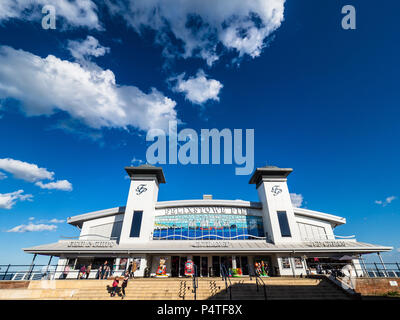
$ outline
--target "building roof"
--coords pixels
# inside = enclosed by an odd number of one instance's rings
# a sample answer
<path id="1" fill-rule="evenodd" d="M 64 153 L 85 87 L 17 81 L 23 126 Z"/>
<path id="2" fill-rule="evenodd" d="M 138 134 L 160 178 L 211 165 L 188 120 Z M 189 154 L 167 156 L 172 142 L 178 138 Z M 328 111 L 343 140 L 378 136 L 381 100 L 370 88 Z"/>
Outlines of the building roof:
<path id="1" fill-rule="evenodd" d="M 182 253 L 218 253 L 241 252 L 250 254 L 253 253 L 299 253 L 303 254 L 308 252 L 313 253 L 370 253 L 386 251 L 392 251 L 392 247 L 383 246 L 347 240 L 332 242 L 335 243 L 344 243 L 344 246 L 317 247 L 312 245 L 312 242 L 303 242 L 279 244 L 268 243 L 263 240 L 211 241 L 211 243 L 219 242 L 229 244 L 229 246 L 217 247 L 207 246 L 207 242 L 198 241 L 176 240 L 171 241 L 165 240 L 156 240 L 145 242 L 116 244 L 118 243 L 114 241 L 107 241 L 108 243 L 112 242 L 114 246 L 95 248 L 88 246 L 77 247 L 75 246 L 69 246 L 70 243 L 78 240 L 61 240 L 56 243 L 41 245 L 23 249 L 26 253 L 33 253 L 49 255 L 66 254 L 112 254 L 159 253 L 163 254 Z"/>
<path id="2" fill-rule="evenodd" d="M 126 172 L 128 173 L 131 178 L 135 176 L 142 175 L 156 175 L 159 184 L 160 183 L 166 183 L 162 168 L 153 166 L 151 165 L 146 164 L 136 167 L 132 166 L 128 167 L 125 167 Z"/>
<path id="3" fill-rule="evenodd" d="M 281 168 L 274 166 L 264 166 L 266 167 L 257 168 L 253 174 L 249 182 L 249 184 L 257 184 L 261 181 L 262 177 L 277 178 L 285 178 L 294 170 L 291 168 Z"/>

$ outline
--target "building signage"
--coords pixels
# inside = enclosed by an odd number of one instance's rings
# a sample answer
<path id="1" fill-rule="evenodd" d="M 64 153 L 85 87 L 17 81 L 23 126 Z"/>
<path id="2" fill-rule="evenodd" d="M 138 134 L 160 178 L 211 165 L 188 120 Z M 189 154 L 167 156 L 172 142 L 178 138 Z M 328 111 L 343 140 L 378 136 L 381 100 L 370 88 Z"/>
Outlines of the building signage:
<path id="1" fill-rule="evenodd" d="M 203 206 L 201 207 L 184 207 L 166 208 L 165 211 L 165 215 L 189 214 L 202 214 L 206 213 L 215 214 L 230 214 L 247 215 L 248 213 L 248 208 L 234 207 L 211 206 Z"/>
<path id="2" fill-rule="evenodd" d="M 68 247 L 78 247 L 83 248 L 81 247 L 90 248 L 88 247 L 95 248 L 106 248 L 113 247 L 117 244 L 115 242 L 111 241 L 72 241 L 68 242 Z"/>
<path id="3" fill-rule="evenodd" d="M 345 241 L 312 241 L 306 244 L 309 246 L 312 247 L 345 247 L 346 245 Z"/>
<path id="4" fill-rule="evenodd" d="M 230 243 L 226 241 L 203 241 L 199 242 L 196 242 L 191 246 L 194 247 L 230 247 Z"/>

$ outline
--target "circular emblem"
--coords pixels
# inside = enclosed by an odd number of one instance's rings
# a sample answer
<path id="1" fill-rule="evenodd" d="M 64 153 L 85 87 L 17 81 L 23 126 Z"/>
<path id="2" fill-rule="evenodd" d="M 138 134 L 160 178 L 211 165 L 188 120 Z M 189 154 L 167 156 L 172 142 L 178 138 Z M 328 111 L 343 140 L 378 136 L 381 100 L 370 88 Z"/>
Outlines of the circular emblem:
<path id="1" fill-rule="evenodd" d="M 144 184 L 140 184 L 135 190 L 137 195 L 139 195 L 147 191 L 146 185 Z"/>
<path id="2" fill-rule="evenodd" d="M 282 191 L 282 189 L 277 185 L 276 185 L 272 187 L 271 191 L 273 194 L 275 196 L 281 193 Z"/>

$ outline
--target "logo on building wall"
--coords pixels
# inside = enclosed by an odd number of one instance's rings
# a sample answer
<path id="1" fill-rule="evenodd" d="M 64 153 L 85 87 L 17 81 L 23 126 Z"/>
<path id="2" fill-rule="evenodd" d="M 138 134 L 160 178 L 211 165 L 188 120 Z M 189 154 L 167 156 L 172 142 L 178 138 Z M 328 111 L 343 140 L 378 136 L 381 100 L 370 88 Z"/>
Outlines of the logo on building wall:
<path id="1" fill-rule="evenodd" d="M 276 185 L 272 187 L 271 191 L 273 194 L 275 196 L 281 193 L 282 191 L 282 189 L 277 185 Z"/>
<path id="2" fill-rule="evenodd" d="M 137 195 L 139 195 L 147 191 L 146 185 L 144 184 L 140 184 L 135 190 Z"/>

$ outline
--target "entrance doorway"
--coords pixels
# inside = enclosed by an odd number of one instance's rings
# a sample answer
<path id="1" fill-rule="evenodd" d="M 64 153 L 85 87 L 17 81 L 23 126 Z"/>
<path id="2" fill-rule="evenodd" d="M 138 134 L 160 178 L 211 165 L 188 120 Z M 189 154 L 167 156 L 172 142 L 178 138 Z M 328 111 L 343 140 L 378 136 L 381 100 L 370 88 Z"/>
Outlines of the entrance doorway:
<path id="1" fill-rule="evenodd" d="M 218 256 L 212 256 L 212 267 L 210 276 L 216 277 L 220 277 L 220 257 Z"/>
<path id="2" fill-rule="evenodd" d="M 196 276 L 200 276 L 205 277 L 209 276 L 208 267 L 208 257 L 206 256 L 193 256 L 193 262 L 196 266 L 195 271 L 196 269 Z"/>
<path id="3" fill-rule="evenodd" d="M 171 261 L 171 276 L 174 277 L 178 277 L 179 275 L 179 256 L 172 256 Z"/>

